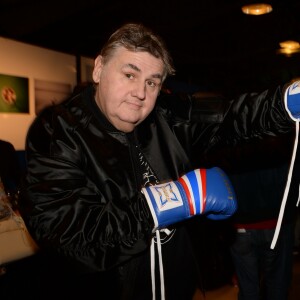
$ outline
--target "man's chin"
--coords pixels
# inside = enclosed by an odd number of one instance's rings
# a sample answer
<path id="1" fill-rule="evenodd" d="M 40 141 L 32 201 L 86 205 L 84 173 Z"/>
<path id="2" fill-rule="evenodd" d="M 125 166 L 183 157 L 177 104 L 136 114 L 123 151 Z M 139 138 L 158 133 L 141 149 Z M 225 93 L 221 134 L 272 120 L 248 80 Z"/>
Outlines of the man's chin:
<path id="1" fill-rule="evenodd" d="M 132 132 L 137 125 L 141 123 L 141 121 L 131 122 L 133 121 L 125 120 L 120 120 L 117 125 L 114 126 L 117 128 L 117 129 L 126 133 Z"/>

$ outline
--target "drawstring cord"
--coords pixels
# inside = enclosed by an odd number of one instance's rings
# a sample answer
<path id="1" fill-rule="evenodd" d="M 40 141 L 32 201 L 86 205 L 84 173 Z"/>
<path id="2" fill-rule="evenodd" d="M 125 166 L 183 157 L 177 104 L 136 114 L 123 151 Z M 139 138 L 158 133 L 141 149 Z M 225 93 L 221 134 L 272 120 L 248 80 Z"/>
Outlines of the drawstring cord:
<path id="1" fill-rule="evenodd" d="M 299 187 L 298 200 L 296 206 L 298 207 L 299 206 L 300 198 L 300 185 L 299 183 Z"/>
<path id="2" fill-rule="evenodd" d="M 160 232 L 159 230 L 156 230 L 156 238 L 158 257 L 159 262 L 160 282 L 161 296 L 161 300 L 165 300 L 165 293 L 164 276 L 161 247 Z M 152 288 L 152 292 L 153 296 L 152 299 L 154 300 L 156 299 L 156 295 L 155 274 L 155 239 L 153 236 L 151 243 L 151 272 Z M 168 234 L 168 229 L 164 230 L 161 230 Z"/>
<path id="3" fill-rule="evenodd" d="M 298 144 L 299 128 L 299 120 L 297 120 L 296 123 L 296 133 L 293 151 L 292 157 L 289 169 L 287 181 L 283 197 L 281 204 L 278 220 L 277 222 L 275 231 L 271 245 L 271 249 L 274 249 L 275 246 L 278 238 L 281 226 L 285 208 L 290 187 L 291 181 L 294 165 L 297 149 Z M 300 185 L 299 188 L 299 193 L 298 197 L 297 206 L 299 205 L 300 195 Z"/>
<path id="4" fill-rule="evenodd" d="M 155 293 L 156 295 L 155 286 L 155 257 L 154 240 L 154 236 L 151 241 L 151 249 L 150 247 L 151 253 L 151 272 L 152 288 L 152 292 L 153 296 L 152 299 L 155 300 Z"/>

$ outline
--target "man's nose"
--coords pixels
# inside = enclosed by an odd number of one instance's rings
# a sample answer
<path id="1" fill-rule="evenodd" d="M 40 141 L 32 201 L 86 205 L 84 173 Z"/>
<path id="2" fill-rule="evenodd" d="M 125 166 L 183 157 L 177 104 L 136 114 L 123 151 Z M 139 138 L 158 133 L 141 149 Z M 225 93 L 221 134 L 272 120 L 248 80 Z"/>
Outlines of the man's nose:
<path id="1" fill-rule="evenodd" d="M 146 93 L 146 86 L 144 82 L 136 82 L 133 89 L 132 94 L 134 96 L 142 100 L 145 99 Z"/>

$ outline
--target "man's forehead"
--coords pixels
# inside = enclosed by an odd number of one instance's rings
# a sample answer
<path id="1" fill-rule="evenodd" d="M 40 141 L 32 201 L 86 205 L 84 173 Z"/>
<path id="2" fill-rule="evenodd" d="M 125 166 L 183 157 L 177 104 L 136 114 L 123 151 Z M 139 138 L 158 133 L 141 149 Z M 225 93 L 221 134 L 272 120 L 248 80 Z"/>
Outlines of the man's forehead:
<path id="1" fill-rule="evenodd" d="M 123 48 L 119 52 L 115 54 L 115 58 L 119 60 L 123 67 L 132 68 L 130 69 L 138 71 L 142 71 L 146 68 L 151 71 L 155 74 L 159 74 L 159 76 L 155 75 L 155 77 L 161 77 L 164 69 L 164 65 L 162 60 L 158 58 L 157 58 L 148 52 L 142 51 L 133 51 Z"/>

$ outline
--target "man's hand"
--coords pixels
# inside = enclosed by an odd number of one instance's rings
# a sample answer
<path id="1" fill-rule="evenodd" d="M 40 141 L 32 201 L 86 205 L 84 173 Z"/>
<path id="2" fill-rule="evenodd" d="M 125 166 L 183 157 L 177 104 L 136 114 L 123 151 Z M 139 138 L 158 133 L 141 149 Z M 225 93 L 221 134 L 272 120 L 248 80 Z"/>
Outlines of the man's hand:
<path id="1" fill-rule="evenodd" d="M 142 189 L 150 209 L 154 222 L 154 230 L 166 227 L 171 224 L 187 219 L 196 215 L 205 215 L 209 218 L 215 220 L 220 220 L 225 219 L 233 215 L 237 208 L 235 193 L 227 175 L 219 168 L 213 168 L 209 169 L 197 169 L 192 171 L 181 177 L 176 181 L 172 181 L 162 184 L 146 187 Z"/>

